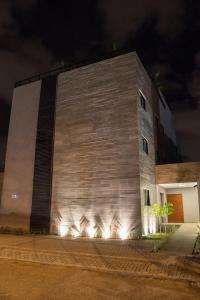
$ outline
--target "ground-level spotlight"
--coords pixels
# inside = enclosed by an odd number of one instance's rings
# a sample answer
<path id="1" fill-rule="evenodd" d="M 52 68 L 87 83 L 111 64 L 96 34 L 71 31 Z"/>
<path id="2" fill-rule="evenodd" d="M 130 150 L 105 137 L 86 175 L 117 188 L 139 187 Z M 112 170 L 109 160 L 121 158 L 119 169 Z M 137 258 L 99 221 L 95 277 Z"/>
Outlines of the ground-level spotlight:
<path id="1" fill-rule="evenodd" d="M 68 227 L 65 225 L 60 225 L 59 228 L 59 233 L 61 237 L 62 237 L 66 236 L 68 231 Z"/>
<path id="2" fill-rule="evenodd" d="M 75 238 L 79 237 L 80 234 L 78 230 L 73 229 L 72 232 L 72 236 Z"/>
<path id="3" fill-rule="evenodd" d="M 110 230 L 109 229 L 105 229 L 105 231 L 103 233 L 103 238 L 108 239 L 110 238 Z"/>
<path id="4" fill-rule="evenodd" d="M 123 240 L 127 239 L 129 235 L 128 231 L 124 228 L 122 228 L 124 227 L 120 228 L 119 233 L 119 237 Z"/>
<path id="5" fill-rule="evenodd" d="M 88 234 L 90 238 L 94 238 L 95 234 L 95 230 L 91 225 L 88 229 Z"/>

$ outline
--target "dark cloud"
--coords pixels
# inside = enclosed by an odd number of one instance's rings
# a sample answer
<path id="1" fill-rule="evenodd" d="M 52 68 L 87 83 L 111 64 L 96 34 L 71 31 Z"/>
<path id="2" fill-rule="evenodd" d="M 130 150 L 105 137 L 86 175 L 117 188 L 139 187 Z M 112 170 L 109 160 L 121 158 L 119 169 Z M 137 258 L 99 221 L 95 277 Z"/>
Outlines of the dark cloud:
<path id="1" fill-rule="evenodd" d="M 32 7 L 33 9 L 33 7 L 37 1 L 38 0 L 16 0 L 15 3 L 15 5 L 19 8 L 24 11 L 30 10 Z"/>
<path id="2" fill-rule="evenodd" d="M 189 0 L 187 8 L 186 0 L 176 0 L 172 1 L 158 0 L 99 0 L 99 9 L 104 19 L 104 27 L 108 40 L 116 41 L 119 47 L 127 47 L 136 50 L 149 72 L 153 80 L 159 75 L 159 81 L 164 93 L 168 97 L 169 101 L 177 100 L 177 97 L 182 98 L 184 94 L 188 96 L 186 81 L 187 66 L 183 69 L 185 62 L 185 53 L 187 56 L 188 47 L 184 43 L 184 34 L 186 33 L 185 41 L 189 35 L 185 29 L 190 21 L 187 18 L 187 9 L 189 6 Z M 187 58 L 187 62 L 190 60 Z"/>
<path id="3" fill-rule="evenodd" d="M 0 54 L 0 63 L 1 69 L 0 78 L 1 86 L 0 93 L 0 97 L 10 101 L 13 87 L 15 81 L 19 80 L 32 75 L 38 72 L 47 70 L 50 66 L 52 58 L 52 55 L 48 49 L 43 45 L 41 41 L 38 37 L 32 36 L 27 38 L 23 37 L 20 33 L 19 23 L 15 17 L 15 13 L 22 11 L 27 13 L 29 9 L 33 7 L 36 1 L 30 0 L 18 0 L 14 1 L 8 0 L 1 0 L 0 5 L 0 43 L 1 47 Z"/>
<path id="4" fill-rule="evenodd" d="M 172 1 L 160 0 L 99 0 L 99 7 L 105 19 L 105 29 L 108 35 L 114 39 L 124 42 L 130 35 L 134 35 L 138 30 L 144 22 L 146 22 L 148 18 L 157 17 L 156 30 L 161 33 L 169 36 L 173 38 L 182 31 L 183 27 L 183 20 L 185 11 L 184 8 L 184 0 L 174 0 Z"/>

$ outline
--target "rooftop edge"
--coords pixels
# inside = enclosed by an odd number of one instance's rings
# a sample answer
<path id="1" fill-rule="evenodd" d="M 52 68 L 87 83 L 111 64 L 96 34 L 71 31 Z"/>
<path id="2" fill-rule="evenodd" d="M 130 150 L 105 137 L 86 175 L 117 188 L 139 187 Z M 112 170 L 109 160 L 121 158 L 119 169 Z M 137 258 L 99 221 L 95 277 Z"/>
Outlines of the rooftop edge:
<path id="1" fill-rule="evenodd" d="M 15 88 L 29 83 L 43 79 L 49 76 L 57 75 L 63 72 L 69 71 L 75 69 L 92 64 L 99 62 L 119 56 L 131 53 L 135 53 L 137 55 L 136 51 L 129 49 L 122 49 L 124 50 L 110 52 L 101 56 L 97 57 L 96 56 L 90 59 L 89 59 L 68 65 L 64 65 L 60 67 L 50 70 L 46 72 L 41 73 L 16 82 L 15 84 Z"/>

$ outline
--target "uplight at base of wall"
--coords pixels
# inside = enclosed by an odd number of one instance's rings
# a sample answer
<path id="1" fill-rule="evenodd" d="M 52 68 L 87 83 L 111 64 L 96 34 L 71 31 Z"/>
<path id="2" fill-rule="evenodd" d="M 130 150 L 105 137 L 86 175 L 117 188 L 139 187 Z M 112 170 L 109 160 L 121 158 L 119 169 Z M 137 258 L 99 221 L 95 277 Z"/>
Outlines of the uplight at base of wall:
<path id="1" fill-rule="evenodd" d="M 60 225 L 59 228 L 59 235 L 62 237 L 66 236 L 68 232 L 68 227 L 65 225 Z"/>

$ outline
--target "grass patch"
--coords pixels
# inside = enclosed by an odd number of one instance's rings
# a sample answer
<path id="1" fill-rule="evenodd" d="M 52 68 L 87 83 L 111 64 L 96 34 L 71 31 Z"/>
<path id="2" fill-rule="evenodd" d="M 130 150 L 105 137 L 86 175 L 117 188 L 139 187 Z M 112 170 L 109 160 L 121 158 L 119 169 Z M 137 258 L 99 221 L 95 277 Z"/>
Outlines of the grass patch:
<path id="1" fill-rule="evenodd" d="M 144 237 L 144 239 L 151 240 L 158 240 L 167 238 L 170 234 L 171 233 L 154 233 L 156 234 L 152 234 L 148 236 Z"/>
<path id="2" fill-rule="evenodd" d="M 164 232 L 158 232 L 154 234 L 149 234 L 149 235 L 144 237 L 145 240 L 151 240 L 153 243 L 153 247 L 152 252 L 158 252 L 161 247 L 165 244 L 170 236 L 175 233 L 180 226 L 181 225 L 170 225 L 166 224 L 168 225 L 164 225 Z"/>

